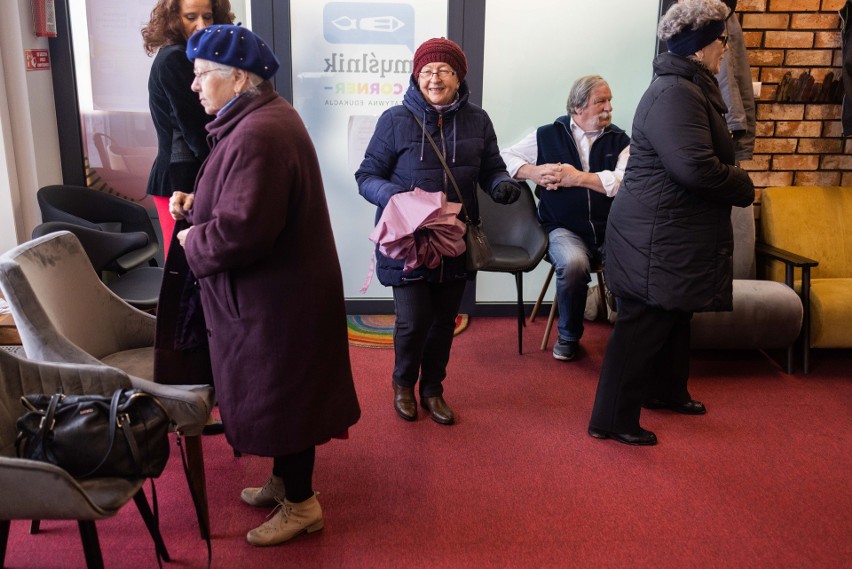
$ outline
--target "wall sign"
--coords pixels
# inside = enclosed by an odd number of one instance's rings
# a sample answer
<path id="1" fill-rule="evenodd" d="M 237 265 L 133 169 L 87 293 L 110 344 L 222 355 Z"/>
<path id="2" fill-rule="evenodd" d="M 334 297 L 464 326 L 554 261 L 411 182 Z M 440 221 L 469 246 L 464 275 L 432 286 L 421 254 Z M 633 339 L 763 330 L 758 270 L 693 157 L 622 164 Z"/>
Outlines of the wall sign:
<path id="1" fill-rule="evenodd" d="M 50 64 L 49 51 L 46 49 L 25 49 L 24 52 L 27 71 L 44 70 L 50 70 Z"/>
<path id="2" fill-rule="evenodd" d="M 294 105 L 307 126 L 318 154 L 344 279 L 344 294 L 348 299 L 391 298 L 391 290 L 381 286 L 376 278 L 366 295 L 361 296 L 360 289 L 368 272 L 374 244 L 367 238 L 374 225 L 375 208 L 360 196 L 353 174 L 360 164 L 379 115 L 390 107 L 401 103 L 410 80 L 413 54 L 419 44 L 432 37 L 446 36 L 448 4 L 434 0 L 378 1 L 343 1 L 291 0 L 290 7 L 293 26 L 291 31 L 293 92 Z"/>

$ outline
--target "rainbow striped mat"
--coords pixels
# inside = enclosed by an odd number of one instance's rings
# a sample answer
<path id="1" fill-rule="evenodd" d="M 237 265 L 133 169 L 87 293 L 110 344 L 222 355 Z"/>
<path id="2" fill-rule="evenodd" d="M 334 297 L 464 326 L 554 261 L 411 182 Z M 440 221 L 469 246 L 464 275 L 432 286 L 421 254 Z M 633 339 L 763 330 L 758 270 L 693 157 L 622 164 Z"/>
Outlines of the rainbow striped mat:
<path id="1" fill-rule="evenodd" d="M 395 315 L 348 315 L 347 320 L 349 344 L 356 347 L 377 348 L 393 348 L 393 329 L 395 321 Z M 467 328 L 469 321 L 468 314 L 459 314 L 456 319 L 455 335 L 459 334 Z"/>

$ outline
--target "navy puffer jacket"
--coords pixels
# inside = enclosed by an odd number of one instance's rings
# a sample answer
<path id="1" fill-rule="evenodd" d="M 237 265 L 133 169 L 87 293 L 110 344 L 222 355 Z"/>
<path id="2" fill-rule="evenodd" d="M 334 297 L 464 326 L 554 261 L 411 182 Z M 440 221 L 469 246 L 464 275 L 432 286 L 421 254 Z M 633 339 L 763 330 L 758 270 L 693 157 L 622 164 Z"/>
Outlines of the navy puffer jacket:
<path id="1" fill-rule="evenodd" d="M 732 310 L 732 264 L 733 234 L 730 220 L 731 206 L 746 207 L 754 201 L 754 187 L 747 173 L 734 165 L 734 147 L 724 116 L 726 109 L 715 78 L 707 69 L 681 56 L 663 52 L 654 60 L 654 69 L 657 77 L 640 100 L 633 121 L 630 157 L 621 187 L 613 203 L 607 223 L 605 271 L 608 285 L 616 296 L 643 302 L 652 307 L 690 312 Z"/>
<path id="2" fill-rule="evenodd" d="M 355 175 L 361 195 L 378 207 L 375 220 L 379 220 L 386 205 L 394 194 L 410 191 L 417 187 L 430 192 L 444 192 L 449 202 L 459 202 L 458 197 L 435 152 L 415 118 L 421 121 L 443 153 L 464 197 L 464 204 L 473 219 L 478 220 L 476 190 L 478 185 L 490 194 L 499 183 L 505 181 L 517 184 L 508 173 L 504 162 L 500 156 L 493 124 L 485 111 L 468 101 L 469 91 L 466 82 L 462 82 L 455 102 L 439 112 L 424 99 L 415 80 L 411 78 L 403 103 L 387 110 L 380 117 L 362 163 Z M 440 265 L 432 270 L 422 265 L 409 271 L 403 271 L 404 261 L 387 258 L 376 247 L 376 275 L 384 286 L 398 286 L 417 281 L 442 282 L 473 277 L 465 268 L 465 256 L 444 257 Z"/>

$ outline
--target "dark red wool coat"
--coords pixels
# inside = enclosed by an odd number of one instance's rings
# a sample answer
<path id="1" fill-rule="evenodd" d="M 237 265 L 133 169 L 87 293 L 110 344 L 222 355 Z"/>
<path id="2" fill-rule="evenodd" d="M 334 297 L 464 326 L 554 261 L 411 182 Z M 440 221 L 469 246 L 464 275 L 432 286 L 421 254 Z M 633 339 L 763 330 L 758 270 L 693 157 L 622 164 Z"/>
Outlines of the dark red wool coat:
<path id="1" fill-rule="evenodd" d="M 360 412 L 351 374 L 341 273 L 316 154 L 308 134 L 297 112 L 265 82 L 258 96 L 239 98 L 208 126 L 211 153 L 200 171 L 189 221 L 194 225 L 184 242 L 188 264 L 200 282 L 217 397 L 228 440 L 237 451 L 267 456 L 280 456 L 305 449 L 341 433 L 358 420 Z"/>

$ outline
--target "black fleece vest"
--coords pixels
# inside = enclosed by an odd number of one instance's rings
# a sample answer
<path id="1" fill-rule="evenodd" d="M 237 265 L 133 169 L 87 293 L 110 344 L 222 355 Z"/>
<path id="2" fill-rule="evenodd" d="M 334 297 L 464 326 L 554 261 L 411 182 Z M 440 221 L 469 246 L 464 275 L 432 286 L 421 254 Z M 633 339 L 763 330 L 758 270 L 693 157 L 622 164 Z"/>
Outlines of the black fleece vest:
<path id="1" fill-rule="evenodd" d="M 537 187 L 540 196 L 539 209 L 539 219 L 547 233 L 557 228 L 564 228 L 578 235 L 590 246 L 599 247 L 603 244 L 607 219 L 613 198 L 609 198 L 604 194 L 582 187 L 561 187 L 555 191 Z M 570 130 L 570 118 L 564 115 L 550 125 L 541 126 L 537 131 L 538 164 L 553 163 L 567 163 L 582 171 L 579 152 Z M 590 172 L 615 169 L 620 152 L 629 144 L 629 137 L 618 127 L 610 125 L 592 145 L 589 160 Z"/>

